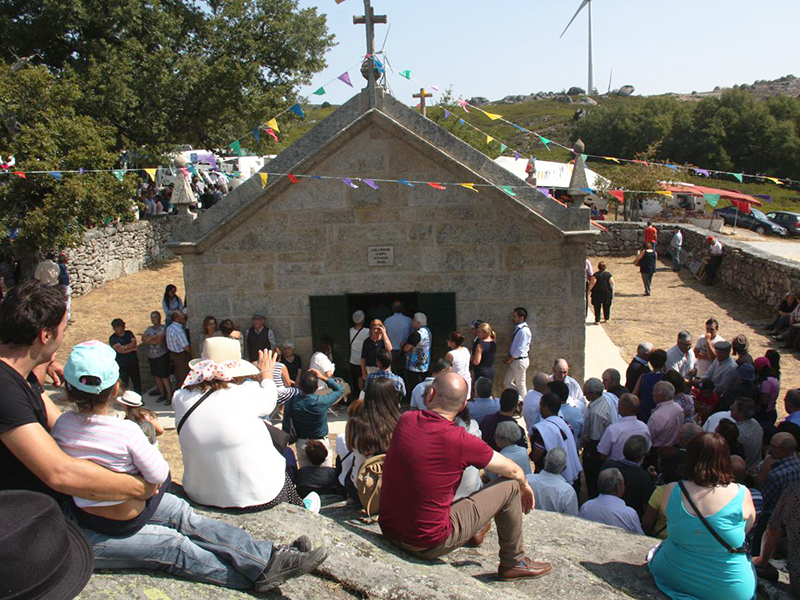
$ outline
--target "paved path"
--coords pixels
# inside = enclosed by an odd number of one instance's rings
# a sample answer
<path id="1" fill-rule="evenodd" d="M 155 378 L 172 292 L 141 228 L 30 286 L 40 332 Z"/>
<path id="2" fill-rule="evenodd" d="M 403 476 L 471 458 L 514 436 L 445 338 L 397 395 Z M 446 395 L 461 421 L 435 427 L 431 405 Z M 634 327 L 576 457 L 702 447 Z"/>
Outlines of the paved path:
<path id="1" fill-rule="evenodd" d="M 615 345 L 602 326 L 594 323 L 593 317 L 587 317 L 585 352 L 585 379 L 595 377 L 601 379 L 604 371 L 612 367 L 619 371 L 624 381 L 626 371 L 628 364 L 621 354 L 620 348 Z"/>
<path id="2" fill-rule="evenodd" d="M 740 240 L 756 249 L 773 254 L 782 258 L 800 262 L 800 243 L 784 241 L 749 241 Z"/>

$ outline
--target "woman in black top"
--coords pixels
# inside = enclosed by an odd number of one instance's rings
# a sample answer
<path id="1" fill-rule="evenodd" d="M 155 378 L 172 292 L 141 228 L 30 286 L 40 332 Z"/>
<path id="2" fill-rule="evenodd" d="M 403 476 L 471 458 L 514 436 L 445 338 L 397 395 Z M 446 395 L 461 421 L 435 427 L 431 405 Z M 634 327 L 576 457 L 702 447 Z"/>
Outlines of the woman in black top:
<path id="1" fill-rule="evenodd" d="M 383 323 L 380 319 L 374 319 L 370 324 L 370 335 L 365 340 L 362 347 L 361 363 L 362 377 L 365 383 L 367 375 L 377 370 L 377 352 L 384 349 L 390 351 L 393 349 L 389 338 Z"/>
<path id="2" fill-rule="evenodd" d="M 607 322 L 610 318 L 610 308 L 613 298 L 613 293 L 614 281 L 611 273 L 606 270 L 606 265 L 602 260 L 598 265 L 598 270 L 593 275 L 590 281 L 590 288 L 591 300 L 594 311 L 595 319 L 595 323 L 599 323 L 600 319 L 601 307 L 603 314 L 603 319 Z"/>
<path id="3" fill-rule="evenodd" d="M 638 253 L 634 263 L 639 266 L 641 275 L 645 290 L 644 295 L 651 296 L 651 286 L 652 278 L 656 268 L 656 254 L 649 242 L 644 245 L 644 249 Z"/>
<path id="4" fill-rule="evenodd" d="M 297 382 L 302 372 L 302 360 L 294 351 L 294 343 L 291 341 L 286 341 L 283 346 L 283 351 L 280 362 L 286 366 L 288 371 L 289 377 L 293 383 Z"/>
<path id="5" fill-rule="evenodd" d="M 475 346 L 472 356 L 472 362 L 474 374 L 473 381 L 477 381 L 478 377 L 486 377 L 493 383 L 495 363 L 495 356 L 497 347 L 496 340 L 496 335 L 488 323 L 481 323 L 477 329 L 478 340 Z"/>

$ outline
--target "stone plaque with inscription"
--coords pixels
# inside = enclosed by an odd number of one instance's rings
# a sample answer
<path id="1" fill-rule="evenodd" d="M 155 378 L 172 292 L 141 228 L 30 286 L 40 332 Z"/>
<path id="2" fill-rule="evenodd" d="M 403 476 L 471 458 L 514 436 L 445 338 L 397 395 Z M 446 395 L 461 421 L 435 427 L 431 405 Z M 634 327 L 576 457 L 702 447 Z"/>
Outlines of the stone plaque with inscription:
<path id="1" fill-rule="evenodd" d="M 368 248 L 368 266 L 372 267 L 389 266 L 394 266 L 395 263 L 394 258 L 394 246 L 373 246 Z"/>

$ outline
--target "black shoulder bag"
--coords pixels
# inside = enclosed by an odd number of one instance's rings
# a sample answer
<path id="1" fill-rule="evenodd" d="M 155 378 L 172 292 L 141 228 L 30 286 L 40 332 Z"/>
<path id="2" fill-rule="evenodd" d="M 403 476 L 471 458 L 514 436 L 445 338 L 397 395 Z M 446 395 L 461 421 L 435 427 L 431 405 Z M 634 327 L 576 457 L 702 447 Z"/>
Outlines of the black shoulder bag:
<path id="1" fill-rule="evenodd" d="M 678 483 L 685 497 L 696 514 L 703 524 L 716 540 L 731 554 L 748 554 L 750 550 L 749 545 L 746 540 L 744 545 L 738 548 L 734 548 L 719 535 L 711 526 L 696 506 L 685 487 L 683 481 L 679 481 Z"/>
<path id="2" fill-rule="evenodd" d="M 208 390 L 195 404 L 191 406 L 183 416 L 179 422 L 176 429 L 179 436 L 182 427 L 190 415 L 209 397 L 213 390 Z"/>

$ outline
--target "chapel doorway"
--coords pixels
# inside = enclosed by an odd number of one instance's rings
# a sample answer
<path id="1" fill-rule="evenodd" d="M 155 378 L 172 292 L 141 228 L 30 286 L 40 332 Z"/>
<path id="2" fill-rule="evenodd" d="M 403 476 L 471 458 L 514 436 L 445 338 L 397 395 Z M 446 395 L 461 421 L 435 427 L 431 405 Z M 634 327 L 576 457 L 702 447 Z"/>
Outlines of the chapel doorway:
<path id="1" fill-rule="evenodd" d="M 371 319 L 379 318 L 383 320 L 391 314 L 391 306 L 395 299 L 402 301 L 405 306 L 405 314 L 412 318 L 415 312 L 422 312 L 426 314 L 433 339 L 431 356 L 433 361 L 444 357 L 448 351 L 446 340 L 450 332 L 456 328 L 456 304 L 455 293 L 439 293 L 397 292 L 397 293 L 351 294 L 323 296 L 309 296 L 312 337 L 314 343 L 324 340 L 331 344 L 333 349 L 333 361 L 336 366 L 335 375 L 347 379 L 349 359 L 349 329 L 352 325 L 351 315 L 357 310 L 365 311 L 367 326 Z M 305 365 L 311 357 L 304 357 Z"/>

